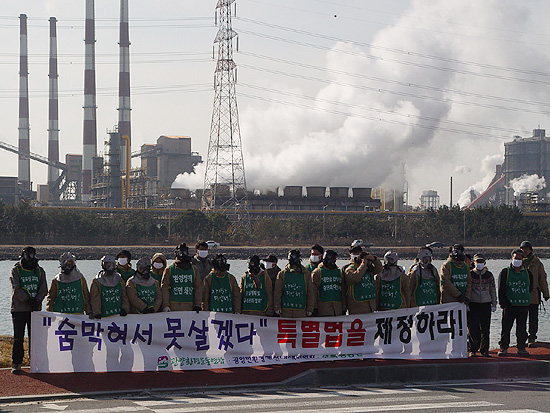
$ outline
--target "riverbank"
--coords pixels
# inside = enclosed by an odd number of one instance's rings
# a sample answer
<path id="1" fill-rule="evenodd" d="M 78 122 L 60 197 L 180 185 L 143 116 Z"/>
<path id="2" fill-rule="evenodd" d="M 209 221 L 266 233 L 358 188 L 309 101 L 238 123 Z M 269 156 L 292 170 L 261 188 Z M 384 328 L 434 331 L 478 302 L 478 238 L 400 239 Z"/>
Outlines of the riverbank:
<path id="1" fill-rule="evenodd" d="M 88 246 L 66 245 L 36 245 L 39 257 L 43 260 L 56 260 L 63 252 L 70 251 L 74 253 L 79 260 L 96 260 L 107 254 L 116 255 L 122 248 L 130 251 L 134 257 L 151 256 L 155 253 L 161 252 L 170 260 L 174 255 L 174 246 L 146 246 L 142 245 L 130 246 Z M 258 255 L 262 257 L 273 254 L 282 259 L 286 258 L 289 249 L 300 249 L 304 258 L 309 255 L 309 246 L 296 246 L 286 245 L 284 246 L 257 247 L 247 246 L 221 246 L 211 250 L 211 253 L 224 253 L 228 259 L 246 259 L 251 255 Z M 491 247 L 466 246 L 466 252 L 471 254 L 482 253 L 489 259 L 509 259 L 511 251 L 519 246 Z M 414 259 L 420 246 L 373 246 L 368 249 L 372 254 L 382 257 L 387 250 L 397 251 L 401 259 Z M 1 245 L 0 250 L 0 260 L 12 261 L 17 260 L 24 245 Z M 434 260 L 444 260 L 448 254 L 448 248 L 435 248 L 434 253 Z M 347 257 L 349 246 L 325 246 L 325 249 L 334 249 L 342 257 Z M 550 247 L 543 247 L 537 248 L 535 245 L 535 253 L 542 259 L 550 257 Z"/>

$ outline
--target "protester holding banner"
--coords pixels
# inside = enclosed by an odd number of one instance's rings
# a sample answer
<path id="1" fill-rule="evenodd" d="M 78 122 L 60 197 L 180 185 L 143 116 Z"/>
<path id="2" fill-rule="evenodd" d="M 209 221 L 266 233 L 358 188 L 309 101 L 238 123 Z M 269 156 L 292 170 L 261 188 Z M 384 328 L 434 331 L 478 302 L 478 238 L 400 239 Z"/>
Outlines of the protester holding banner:
<path id="1" fill-rule="evenodd" d="M 278 261 L 277 257 L 274 255 L 270 254 L 265 258 L 261 261 L 264 261 L 264 265 L 266 272 L 270 279 L 272 283 L 272 289 L 274 292 L 276 279 L 278 274 L 281 270 L 281 268 L 277 265 Z"/>
<path id="2" fill-rule="evenodd" d="M 278 274 L 275 287 L 274 296 L 274 304 L 275 314 L 285 318 L 303 318 L 312 315 L 315 305 L 316 298 L 313 284 L 310 273 L 301 263 L 301 255 L 299 250 L 290 250 L 288 254 L 288 263 L 282 271 Z"/>
<path id="3" fill-rule="evenodd" d="M 409 307 L 409 300 L 410 294 L 408 278 L 403 267 L 397 265 L 398 261 L 398 253 L 388 250 L 384 256 L 384 264 L 382 272 L 376 275 L 378 289 L 377 296 L 378 301 L 377 306 L 378 310 L 393 310 Z"/>
<path id="4" fill-rule="evenodd" d="M 43 269 L 39 266 L 35 248 L 30 246 L 22 249 L 19 261 L 15 264 L 10 273 L 11 293 L 11 311 L 14 333 L 14 337 L 12 351 L 12 373 L 17 374 L 21 371 L 21 365 L 23 361 L 24 351 L 23 343 L 26 327 L 29 340 L 29 348 L 30 350 L 31 332 L 31 312 L 41 310 L 43 300 L 47 294 L 47 287 L 45 273 Z"/>
<path id="5" fill-rule="evenodd" d="M 408 273 L 410 294 L 409 303 L 409 307 L 413 307 L 440 304 L 440 280 L 438 272 L 436 268 L 432 263 L 432 250 L 426 246 L 420 249 L 416 258 L 418 261 L 411 266 Z"/>
<path id="6" fill-rule="evenodd" d="M 375 275 L 381 272 L 383 268 L 381 261 L 375 256 L 366 251 L 362 251 L 361 246 L 354 246 L 349 249 L 350 255 L 350 262 L 341 269 L 344 274 L 346 289 L 346 303 L 349 314 L 363 314 L 375 312 L 377 308 L 377 287 Z"/>
<path id="7" fill-rule="evenodd" d="M 323 260 L 316 269 L 314 269 L 311 275 L 316 294 L 316 307 L 313 314 L 315 316 L 339 316 L 346 313 L 345 298 L 345 286 L 343 274 L 336 264 L 337 254 L 334 250 L 327 250 L 324 255 Z"/>
<path id="8" fill-rule="evenodd" d="M 189 248 L 184 242 L 175 248 L 175 259 L 173 263 L 165 269 L 161 284 L 163 308 L 163 311 L 194 311 L 199 312 L 201 309 L 203 290 L 203 284 L 198 271 L 192 263 L 192 258 L 189 253 Z"/>
<path id="9" fill-rule="evenodd" d="M 60 267 L 60 271 L 53 279 L 51 283 L 47 298 L 47 311 L 74 314 L 91 314 L 90 295 L 86 280 L 76 265 L 76 257 L 70 252 L 65 252 L 59 257 Z"/>
<path id="10" fill-rule="evenodd" d="M 227 262 L 226 257 L 222 254 L 217 254 L 211 259 L 212 271 L 204 278 L 203 303 L 203 310 L 208 311 L 239 314 L 241 313 L 241 295 L 239 287 L 234 276 L 228 272 L 230 266 Z"/>
<path id="11" fill-rule="evenodd" d="M 125 283 L 135 274 L 135 270 L 131 266 L 131 257 L 132 259 L 131 253 L 127 250 L 122 250 L 116 255 L 117 263 L 117 271 L 122 277 Z"/>
<path id="12" fill-rule="evenodd" d="M 91 282 L 90 289 L 90 293 L 92 316 L 97 319 L 117 315 L 126 316 L 129 311 L 129 303 L 126 291 L 126 286 L 120 274 L 115 271 L 116 261 L 114 257 L 110 255 L 105 255 L 101 260 L 102 269 Z"/>
<path id="13" fill-rule="evenodd" d="M 210 273 L 212 269 L 211 258 L 209 255 L 209 249 L 208 244 L 204 241 L 199 241 L 195 247 L 196 254 L 193 258 L 193 262 L 192 263 L 198 271 L 202 283 L 206 276 Z"/>
<path id="14" fill-rule="evenodd" d="M 502 326 L 500 343 L 500 350 L 497 356 L 507 356 L 507 352 L 510 342 L 510 333 L 515 320 L 516 324 L 517 353 L 520 357 L 530 355 L 526 349 L 527 335 L 526 325 L 533 286 L 533 274 L 523 265 L 524 253 L 519 249 L 512 251 L 512 260 L 510 265 L 502 270 L 499 275 L 498 285 L 498 291 L 499 303 L 503 309 L 502 314 Z"/>
<path id="15" fill-rule="evenodd" d="M 273 292 L 272 283 L 266 272 L 261 266 L 260 259 L 256 254 L 248 258 L 248 269 L 242 277 L 240 283 L 240 289 L 242 300 L 242 314 L 262 316 L 273 316 Z"/>
<path id="16" fill-rule="evenodd" d="M 497 298 L 494 275 L 487 268 L 485 257 L 481 254 L 475 254 L 473 258 L 474 265 L 474 269 L 470 270 L 471 288 L 470 302 L 469 304 L 470 310 L 467 315 L 468 327 L 468 345 L 470 356 L 476 356 L 478 349 L 482 356 L 489 357 L 489 340 L 490 332 L 491 312 L 496 312 Z"/>
<path id="17" fill-rule="evenodd" d="M 127 293 L 130 305 L 130 313 L 135 314 L 144 314 L 158 312 L 162 304 L 162 295 L 159 284 L 151 275 L 151 259 L 147 258 L 141 258 L 137 261 L 135 274 L 127 281 Z"/>
<path id="18" fill-rule="evenodd" d="M 468 299 L 470 295 L 471 283 L 471 279 L 469 275 L 469 268 L 465 261 L 466 257 L 464 247 L 459 244 L 455 244 L 449 248 L 449 256 L 447 260 L 441 267 L 440 273 L 441 275 L 441 303 L 456 302 L 463 302 L 468 303 Z"/>
<path id="19" fill-rule="evenodd" d="M 152 263 L 151 271 L 151 275 L 160 285 L 161 283 L 164 272 L 167 266 L 167 261 L 163 253 L 155 253 L 151 259 Z"/>
<path id="20" fill-rule="evenodd" d="M 323 258 L 324 251 L 323 247 L 318 244 L 316 244 L 311 247 L 311 251 L 310 256 L 308 263 L 305 267 L 310 273 L 319 266 Z"/>

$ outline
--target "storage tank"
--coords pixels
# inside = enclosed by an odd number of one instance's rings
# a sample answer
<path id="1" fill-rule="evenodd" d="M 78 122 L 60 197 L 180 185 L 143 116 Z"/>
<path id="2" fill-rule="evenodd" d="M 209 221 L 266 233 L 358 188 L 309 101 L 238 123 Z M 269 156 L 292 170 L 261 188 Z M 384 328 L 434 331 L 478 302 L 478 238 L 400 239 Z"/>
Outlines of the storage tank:
<path id="1" fill-rule="evenodd" d="M 326 191 L 326 187 L 322 186 L 309 186 L 307 187 L 306 188 L 306 193 L 308 198 L 324 198 L 325 196 Z"/>
<path id="2" fill-rule="evenodd" d="M 349 187 L 330 187 L 330 198 L 335 198 L 340 199 L 349 197 Z"/>
<path id="3" fill-rule="evenodd" d="M 285 186 L 283 190 L 283 196 L 286 197 L 302 197 L 302 186 Z"/>
<path id="4" fill-rule="evenodd" d="M 355 199 L 369 199 L 371 198 L 372 188 L 367 188 L 361 187 L 363 188 L 352 188 L 352 197 Z"/>

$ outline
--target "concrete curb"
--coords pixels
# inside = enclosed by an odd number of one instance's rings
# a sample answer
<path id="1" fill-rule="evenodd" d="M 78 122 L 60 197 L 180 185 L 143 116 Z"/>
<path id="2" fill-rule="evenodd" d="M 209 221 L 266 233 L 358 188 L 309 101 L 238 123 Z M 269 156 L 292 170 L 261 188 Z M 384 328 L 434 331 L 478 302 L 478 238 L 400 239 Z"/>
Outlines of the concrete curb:
<path id="1" fill-rule="evenodd" d="M 494 362 L 482 363 L 459 363 L 455 364 L 449 363 L 414 365 L 373 366 L 348 367 L 340 368 L 312 369 L 281 382 L 286 386 L 312 387 L 319 386 L 366 384 L 403 384 L 433 382 L 497 379 L 523 379 L 550 378 L 550 362 L 542 360 L 532 361 L 514 361 L 503 363 Z"/>

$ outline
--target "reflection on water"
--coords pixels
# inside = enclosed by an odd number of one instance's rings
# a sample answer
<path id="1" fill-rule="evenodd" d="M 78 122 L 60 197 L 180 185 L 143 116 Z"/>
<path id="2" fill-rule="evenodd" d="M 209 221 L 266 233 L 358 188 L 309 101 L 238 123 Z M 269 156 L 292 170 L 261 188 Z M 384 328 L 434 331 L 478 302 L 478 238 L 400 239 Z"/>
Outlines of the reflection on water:
<path id="1" fill-rule="evenodd" d="M 11 261 L 0 261 L 0 273 L 2 276 L 0 279 L 0 335 L 11 335 L 13 334 L 10 312 L 10 299 L 11 289 L 9 279 L 9 275 L 15 262 Z M 550 342 L 550 301 L 544 304 L 548 304 L 548 310 L 541 309 L 539 316 L 539 326 L 538 341 Z M 100 269 L 100 261 L 83 260 L 77 262 L 77 265 L 87 280 L 89 285 L 92 279 Z M 500 332 L 501 311 L 498 307 L 496 312 L 492 314 L 491 329 L 491 339 L 490 344 L 491 348 L 497 348 Z M 58 272 L 58 261 L 41 261 L 40 265 L 45 269 L 48 284 L 48 288 L 54 275 Z M 247 260 L 232 260 L 228 262 L 231 264 L 230 272 L 238 279 L 244 274 L 247 264 Z M 494 273 L 496 280 L 501 269 L 508 265 L 508 260 L 490 260 L 487 267 Z M 407 269 L 412 264 L 412 260 L 403 260 L 398 263 Z M 550 268 L 550 260 L 542 260 L 547 272 Z M 515 329 L 514 327 L 511 338 L 511 344 L 515 346 Z M 439 269 L 443 261 L 434 261 L 434 265 Z M 347 261 L 339 261 L 337 265 L 342 266 Z M 286 260 L 281 260 L 279 266 L 286 264 Z M 45 310 L 45 301 L 42 306 Z"/>

